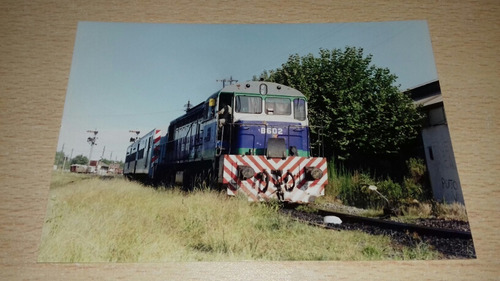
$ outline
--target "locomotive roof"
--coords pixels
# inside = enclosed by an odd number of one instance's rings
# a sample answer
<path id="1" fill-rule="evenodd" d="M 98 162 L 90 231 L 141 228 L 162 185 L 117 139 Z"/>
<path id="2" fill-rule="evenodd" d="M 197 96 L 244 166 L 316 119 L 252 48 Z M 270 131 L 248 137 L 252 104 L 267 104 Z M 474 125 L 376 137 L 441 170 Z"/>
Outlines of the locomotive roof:
<path id="1" fill-rule="evenodd" d="M 278 95 L 289 96 L 304 97 L 304 95 L 299 91 L 290 87 L 280 84 L 272 82 L 260 81 L 248 81 L 246 82 L 233 84 L 225 87 L 218 92 L 226 92 L 249 93 L 259 93 L 259 89 L 261 84 L 267 85 L 267 95 Z"/>
<path id="2" fill-rule="evenodd" d="M 293 88 L 280 84 L 272 82 L 260 81 L 246 81 L 246 82 L 229 85 L 223 88 L 210 96 L 207 100 L 211 99 L 215 99 L 221 93 L 240 93 L 259 94 L 259 89 L 261 84 L 267 85 L 267 95 L 301 97 L 305 96 L 299 91 Z M 171 121 L 171 124 L 176 124 L 179 126 L 202 114 L 203 112 L 203 106 L 205 102 L 202 102 L 189 110 L 183 115 Z"/>
<path id="3" fill-rule="evenodd" d="M 177 126 L 181 126 L 186 123 L 190 122 L 194 119 L 199 118 L 203 113 L 203 108 L 204 102 L 201 103 L 188 110 L 186 113 L 179 117 L 171 121 L 171 124 L 177 124 Z"/>

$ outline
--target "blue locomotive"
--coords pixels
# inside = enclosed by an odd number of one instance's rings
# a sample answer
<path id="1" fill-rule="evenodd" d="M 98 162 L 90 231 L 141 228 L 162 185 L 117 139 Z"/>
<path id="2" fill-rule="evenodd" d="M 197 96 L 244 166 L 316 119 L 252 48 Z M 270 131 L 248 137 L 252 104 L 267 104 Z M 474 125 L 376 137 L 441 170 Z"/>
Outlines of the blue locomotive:
<path id="1" fill-rule="evenodd" d="M 155 129 L 135 141 L 127 148 L 124 175 L 133 178 L 140 178 L 159 184 L 173 185 L 178 183 L 187 189 L 199 186 L 222 186 L 230 196 L 241 192 L 252 201 L 263 201 L 274 199 L 291 202 L 304 203 L 313 201 L 316 197 L 324 195 L 324 188 L 327 183 L 327 165 L 325 157 L 311 157 L 306 97 L 297 90 L 284 85 L 268 82 L 251 81 L 227 86 L 212 95 L 205 101 L 187 110 L 185 114 L 171 122 L 165 135 Z"/>

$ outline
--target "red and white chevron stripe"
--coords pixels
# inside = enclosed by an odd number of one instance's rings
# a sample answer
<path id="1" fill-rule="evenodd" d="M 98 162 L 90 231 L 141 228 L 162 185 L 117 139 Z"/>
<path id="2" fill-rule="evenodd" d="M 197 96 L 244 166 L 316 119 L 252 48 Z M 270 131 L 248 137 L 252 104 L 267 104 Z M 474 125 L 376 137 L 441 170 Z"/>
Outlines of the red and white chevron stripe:
<path id="1" fill-rule="evenodd" d="M 324 189 L 328 179 L 326 158 L 316 157 L 299 157 L 291 156 L 285 159 L 278 159 L 274 158 L 268 159 L 264 156 L 246 155 L 225 155 L 223 165 L 223 184 L 227 185 L 227 193 L 230 195 L 235 195 L 239 192 L 243 192 L 249 199 L 249 201 L 265 201 L 272 198 L 278 198 L 277 194 L 278 188 L 277 186 L 281 184 L 281 190 L 283 193 L 284 201 L 303 203 L 312 202 L 317 197 L 324 195 Z M 238 174 L 238 166 L 249 166 L 257 173 L 252 177 L 245 180 L 241 180 Z M 319 168 L 323 172 L 322 177 L 316 180 L 309 180 L 306 175 L 306 168 L 313 167 Z M 269 182 L 267 188 L 265 179 L 260 175 L 264 170 L 269 177 Z M 273 170 L 279 170 L 282 172 L 281 176 L 272 173 Z M 291 189 L 293 181 L 296 185 Z M 294 181 L 290 180 L 293 175 Z"/>
<path id="2" fill-rule="evenodd" d="M 158 159 L 160 154 L 159 151 L 160 149 L 159 145 L 161 137 L 161 130 L 156 129 L 153 138 L 153 154 L 151 158 L 151 166 L 152 168 L 152 164 L 157 162 Z"/>

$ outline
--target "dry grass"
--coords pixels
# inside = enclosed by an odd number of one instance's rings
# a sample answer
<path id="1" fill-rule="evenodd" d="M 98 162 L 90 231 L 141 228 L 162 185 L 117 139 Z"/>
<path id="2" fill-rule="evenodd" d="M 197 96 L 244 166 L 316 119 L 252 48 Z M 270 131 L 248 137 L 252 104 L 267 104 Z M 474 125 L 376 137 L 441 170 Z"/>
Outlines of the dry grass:
<path id="1" fill-rule="evenodd" d="M 120 179 L 104 180 L 71 174 L 59 175 L 55 172 L 50 194 L 50 201 L 39 253 L 39 262 L 150 262 L 173 261 L 233 261 L 256 260 L 358 260 L 401 259 L 434 259 L 439 255 L 424 244 L 414 248 L 394 247 L 388 237 L 370 235 L 354 231 L 333 232 L 301 224 L 279 214 L 272 205 L 252 204 L 241 198 L 228 198 L 223 194 L 208 190 L 185 194 L 178 190 L 157 190 Z"/>
<path id="2" fill-rule="evenodd" d="M 431 217 L 433 216 L 432 205 L 427 203 L 421 203 L 409 206 L 402 208 L 402 212 L 405 217 L 412 218 L 426 218 Z"/>
<path id="3" fill-rule="evenodd" d="M 436 203 L 417 203 L 419 204 L 414 204 L 401 208 L 403 214 L 406 219 L 423 218 L 438 218 L 442 219 L 451 220 L 468 221 L 466 210 L 464 205 L 457 203 L 450 204 Z"/>
<path id="4" fill-rule="evenodd" d="M 436 213 L 439 215 L 437 216 L 446 219 L 451 219 L 464 221 L 468 221 L 468 218 L 465 206 L 462 204 L 456 203 L 452 203 L 454 204 L 438 204 L 436 207 Z"/>

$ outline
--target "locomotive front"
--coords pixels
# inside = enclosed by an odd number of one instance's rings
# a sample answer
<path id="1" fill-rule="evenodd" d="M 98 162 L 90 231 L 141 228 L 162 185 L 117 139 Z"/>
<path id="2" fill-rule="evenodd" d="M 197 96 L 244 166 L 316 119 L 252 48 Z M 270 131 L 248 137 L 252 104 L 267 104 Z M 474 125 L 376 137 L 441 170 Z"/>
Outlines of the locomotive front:
<path id="1" fill-rule="evenodd" d="M 327 182 L 327 160 L 322 157 L 311 157 L 310 152 L 310 146 L 306 99 L 303 94 L 296 90 L 286 86 L 269 82 L 259 82 L 253 81 L 228 86 L 219 91 L 216 118 L 218 118 L 216 152 L 219 163 L 218 176 L 219 182 L 225 186 L 229 195 L 235 195 L 240 192 L 248 197 L 250 201 L 266 201 L 270 199 L 300 203 L 312 202 L 315 198 L 324 195 L 324 189 Z"/>

